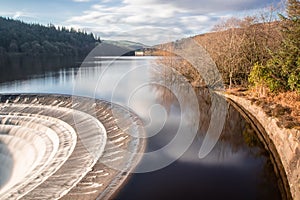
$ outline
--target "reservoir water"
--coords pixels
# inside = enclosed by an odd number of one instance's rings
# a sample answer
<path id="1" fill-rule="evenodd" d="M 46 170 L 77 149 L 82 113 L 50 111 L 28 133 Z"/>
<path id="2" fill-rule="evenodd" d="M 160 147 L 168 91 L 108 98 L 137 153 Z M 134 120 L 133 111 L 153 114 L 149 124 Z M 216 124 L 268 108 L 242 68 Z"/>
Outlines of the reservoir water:
<path id="1" fill-rule="evenodd" d="M 279 179 L 276 175 L 268 153 L 258 139 L 254 130 L 230 104 L 226 104 L 226 111 L 224 124 L 216 124 L 220 122 L 212 117 L 212 92 L 207 89 L 199 89 L 195 91 L 189 87 L 189 83 L 177 73 L 172 70 L 158 67 L 155 57 L 100 57 L 91 62 L 87 62 L 81 67 L 79 62 L 66 61 L 62 59 L 50 59 L 39 61 L 22 60 L 14 62 L 7 62 L 1 71 L 0 82 L 0 93 L 47 93 L 79 95 L 102 99 L 128 107 L 132 110 L 143 120 L 147 134 L 147 146 L 144 157 L 132 175 L 114 197 L 114 199 L 130 200 L 141 199 L 268 199 L 281 199 L 280 189 L 277 183 Z M 222 125 L 222 131 L 211 151 L 204 157 L 199 157 L 199 151 L 210 127 L 216 127 Z M 6 181 L 7 177 L 0 177 L 0 182 Z M 188 137 L 191 141 L 183 141 Z M 168 145 L 174 141 L 176 145 Z M 41 68 L 45 70 L 36 70 Z"/>

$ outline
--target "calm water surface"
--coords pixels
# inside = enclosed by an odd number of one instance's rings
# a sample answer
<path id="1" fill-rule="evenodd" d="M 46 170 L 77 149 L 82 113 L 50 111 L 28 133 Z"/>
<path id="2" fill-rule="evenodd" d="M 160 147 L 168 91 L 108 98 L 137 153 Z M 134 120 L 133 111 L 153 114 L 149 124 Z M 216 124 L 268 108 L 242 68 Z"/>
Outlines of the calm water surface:
<path id="1" fill-rule="evenodd" d="M 193 116 L 193 106 L 188 98 L 192 91 L 187 87 L 187 83 L 171 71 L 157 67 L 155 63 L 155 58 L 146 57 L 138 58 L 134 57 L 114 58 L 97 58 L 95 62 L 86 62 L 83 67 L 78 68 L 80 63 L 60 69 L 61 63 L 48 61 L 47 66 L 53 65 L 53 70 L 40 71 L 34 75 L 28 75 L 37 71 L 32 68 L 32 72 L 23 74 L 21 70 L 34 64 L 21 62 L 21 68 L 7 64 L 7 70 L 1 70 L 0 93 L 54 93 L 79 95 L 100 98 L 132 108 L 143 120 L 146 128 L 148 139 L 146 152 L 153 152 L 161 149 L 168 145 L 175 137 L 180 126 L 184 127 L 184 134 L 189 135 L 193 126 L 198 125 L 199 129 L 191 144 L 182 155 L 178 157 L 178 149 L 164 151 L 150 160 L 143 159 L 135 171 L 139 172 L 152 165 L 154 166 L 158 163 L 163 163 L 168 160 L 175 161 L 165 167 L 145 173 L 134 173 L 125 185 L 114 198 L 131 200 L 138 199 L 246 199 L 281 199 L 276 177 L 268 154 L 262 147 L 251 127 L 234 108 L 228 105 L 226 119 L 221 136 L 213 150 L 204 158 L 200 159 L 198 153 L 210 123 L 214 123 L 211 117 L 211 100 L 209 91 L 202 89 L 196 90 L 196 97 L 199 103 L 200 116 Z M 178 100 L 178 95 L 181 95 L 181 101 Z M 195 119 L 199 119 L 196 123 Z"/>

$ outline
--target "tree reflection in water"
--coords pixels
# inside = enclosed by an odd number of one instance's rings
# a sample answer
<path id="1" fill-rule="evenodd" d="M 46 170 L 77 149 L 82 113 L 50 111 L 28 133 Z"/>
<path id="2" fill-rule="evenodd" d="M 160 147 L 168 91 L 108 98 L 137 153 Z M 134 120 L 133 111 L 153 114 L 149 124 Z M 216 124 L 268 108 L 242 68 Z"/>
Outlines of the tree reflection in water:
<path id="1" fill-rule="evenodd" d="M 234 155 L 245 154 L 253 159 L 257 159 L 260 164 L 261 168 L 258 172 L 257 176 L 260 177 L 257 187 L 266 188 L 272 187 L 274 194 L 278 192 L 276 183 L 279 181 L 279 177 L 274 177 L 274 167 L 269 158 L 269 153 L 265 150 L 256 133 L 251 126 L 232 105 L 226 102 L 226 116 L 224 125 L 220 136 L 217 143 L 209 154 L 204 158 L 200 159 L 196 156 L 199 150 L 207 133 L 212 120 L 212 113 L 213 109 L 217 110 L 225 106 L 217 104 L 222 102 L 219 96 L 207 87 L 192 88 L 196 95 L 198 105 L 192 105 L 188 98 L 191 91 L 191 87 L 189 87 L 189 81 L 172 68 L 161 65 L 154 65 L 156 66 L 151 68 L 151 79 L 156 83 L 161 83 L 151 85 L 152 90 L 155 92 L 157 102 L 158 102 L 170 113 L 172 106 L 179 104 L 178 98 L 182 99 L 181 101 L 180 108 L 183 107 L 181 104 L 186 104 L 184 107 L 191 107 L 191 111 L 185 120 L 192 122 L 191 124 L 198 123 L 198 131 L 195 139 L 190 148 L 179 160 L 187 161 L 195 163 L 220 163 L 224 162 Z M 266 198 L 270 194 L 270 190 L 260 190 L 262 194 L 259 195 Z M 193 107 L 199 107 L 199 116 L 194 115 L 198 112 L 193 112 Z M 216 101 L 217 102 L 213 105 L 212 101 Z M 213 133 L 210 137 L 215 137 Z M 270 182 L 275 184 L 270 186 Z M 196 118 L 200 121 L 195 121 Z"/>
<path id="2" fill-rule="evenodd" d="M 0 83 L 19 80 L 25 80 L 33 76 L 44 75 L 48 72 L 53 72 L 58 71 L 65 68 L 78 68 L 83 58 L 77 57 L 72 57 L 50 56 L 46 56 L 42 57 L 38 56 L 7 56 L 5 57 L 0 57 Z"/>

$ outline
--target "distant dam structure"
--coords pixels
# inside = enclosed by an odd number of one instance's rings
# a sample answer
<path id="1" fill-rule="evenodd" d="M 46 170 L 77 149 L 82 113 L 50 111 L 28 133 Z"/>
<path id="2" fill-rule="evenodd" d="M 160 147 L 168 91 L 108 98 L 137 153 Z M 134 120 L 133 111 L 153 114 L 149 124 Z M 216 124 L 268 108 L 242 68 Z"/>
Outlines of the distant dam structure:
<path id="1" fill-rule="evenodd" d="M 131 111 L 121 106 L 105 101 L 84 97 L 48 94 L 16 94 L 14 95 L 0 95 L 0 199 L 100 199 L 109 199 L 122 184 L 138 163 L 145 148 L 145 132 L 141 120 Z"/>

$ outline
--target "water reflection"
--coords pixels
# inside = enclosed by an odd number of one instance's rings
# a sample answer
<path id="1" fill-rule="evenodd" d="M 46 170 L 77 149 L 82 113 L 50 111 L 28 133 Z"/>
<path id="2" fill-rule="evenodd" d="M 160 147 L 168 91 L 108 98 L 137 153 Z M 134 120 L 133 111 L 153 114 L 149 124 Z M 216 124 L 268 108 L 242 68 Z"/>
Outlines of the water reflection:
<path id="1" fill-rule="evenodd" d="M 79 67 L 82 60 L 82 58 L 66 57 L 58 57 L 60 56 L 52 57 L 42 57 L 20 56 L 8 56 L 4 57 L 0 57 L 0 83 L 18 80 L 24 80 L 30 78 L 28 77 L 37 76 L 43 78 L 52 76 L 54 72 L 54 76 L 58 77 L 61 75 L 56 73 L 61 69 L 65 69 L 73 67 Z"/>
<path id="2" fill-rule="evenodd" d="M 13 72 L 1 72 L 0 92 L 40 92 L 74 94 L 100 98 L 129 107 L 137 113 L 146 124 L 148 140 L 147 154 L 162 149 L 174 140 L 181 126 L 183 131 L 178 140 L 165 151 L 161 151 L 150 159 L 144 158 L 137 169 L 151 166 L 156 167 L 157 163 L 170 160 L 174 162 L 161 169 L 146 173 L 134 174 L 127 184 L 116 198 L 124 200 L 145 199 L 260 199 L 280 199 L 280 194 L 276 184 L 277 180 L 266 151 L 262 148 L 252 128 L 232 106 L 225 104 L 226 112 L 220 111 L 226 114 L 220 137 L 216 145 L 206 157 L 199 159 L 199 152 L 214 116 L 214 110 L 219 110 L 219 99 L 209 90 L 205 88 L 194 90 L 188 87 L 188 82 L 181 76 L 176 75 L 176 72 L 171 73 L 171 69 L 163 68 L 153 65 L 153 59 L 129 57 L 125 59 L 105 58 L 97 58 L 85 62 L 81 68 L 68 68 L 47 71 L 38 76 L 30 76 L 19 81 L 7 82 L 6 76 Z M 48 62 L 49 68 L 58 64 Z M 191 100 L 190 95 L 194 92 L 196 98 Z M 196 126 L 198 131 L 192 134 Z M 9 65 L 10 69 L 14 69 L 13 65 Z M 185 138 L 193 138 L 190 142 Z M 217 130 L 213 126 L 210 130 Z M 181 151 L 183 155 L 177 153 Z"/>
<path id="3" fill-rule="evenodd" d="M 265 154 L 265 152 L 254 131 L 251 127 L 235 109 L 228 103 L 226 103 L 226 118 L 224 126 L 221 133 L 219 142 L 214 151 L 218 156 L 208 156 L 208 160 L 215 159 L 216 157 L 216 162 L 219 163 L 226 160 L 226 156 L 229 157 L 240 151 L 249 148 L 249 153 L 255 155 Z M 178 107 L 180 106 L 177 98 L 175 94 L 179 94 L 184 100 L 181 103 L 186 104 L 190 107 L 194 108 L 198 105 L 190 105 L 190 99 L 188 99 L 191 88 L 187 86 L 190 84 L 170 68 L 166 68 L 161 66 L 156 66 L 149 69 L 151 73 L 150 79 L 155 81 L 153 82 L 160 82 L 164 84 L 160 85 L 154 84 L 150 87 L 155 93 L 156 97 L 156 101 L 162 105 L 166 109 L 169 116 L 172 107 Z M 200 113 L 199 121 L 195 122 L 195 120 L 199 117 L 195 116 L 196 112 L 191 112 L 191 115 L 188 115 L 189 118 L 182 120 L 188 121 L 192 121 L 195 123 L 199 123 L 199 127 L 196 141 L 200 141 L 200 146 L 208 130 L 212 120 L 212 99 L 216 99 L 220 97 L 205 87 L 195 89 L 197 97 Z M 194 156 L 188 160 L 192 162 L 202 162 L 206 160 L 197 158 L 197 151 L 189 154 Z M 220 111 L 220 103 L 217 103 L 215 109 Z M 180 158 L 183 159 L 188 158 L 188 156 L 186 155 Z M 179 111 L 176 115 L 182 115 Z M 164 86 L 168 84 L 168 87 Z M 167 88 L 172 88 L 171 90 Z"/>
<path id="4" fill-rule="evenodd" d="M 267 153 L 258 139 L 253 129 L 231 105 L 227 104 L 227 112 L 224 126 L 217 144 L 209 154 L 204 158 L 200 159 L 198 155 L 199 150 L 207 133 L 211 121 L 212 103 L 212 98 L 215 98 L 207 88 L 201 88 L 196 90 L 197 97 L 200 111 L 199 130 L 191 145 L 183 155 L 173 163 L 165 168 L 152 172 L 144 174 L 135 174 L 119 195 L 117 199 L 178 199 L 182 198 L 187 199 L 234 199 L 281 199 L 274 170 Z M 166 87 L 157 84 L 151 85 L 151 90 L 155 92 L 156 102 L 161 104 L 167 111 L 168 115 L 168 121 L 158 134 L 148 139 L 148 147 L 147 151 L 154 151 L 165 146 L 173 139 L 177 131 L 180 120 L 185 121 L 186 125 L 196 117 L 192 115 L 188 118 L 180 119 L 182 110 L 180 108 L 178 100 L 174 93 L 180 93 L 183 97 L 187 97 L 190 91 L 186 89 L 185 83 L 181 81 L 173 81 L 178 77 L 167 70 L 158 67 L 150 69 L 151 74 L 150 79 L 166 84 L 171 84 L 172 91 Z M 176 157 L 173 152 L 169 152 L 159 159 L 169 159 L 166 157 Z M 187 98 L 183 102 L 189 105 L 189 99 Z M 142 160 L 141 165 L 150 164 Z"/>

